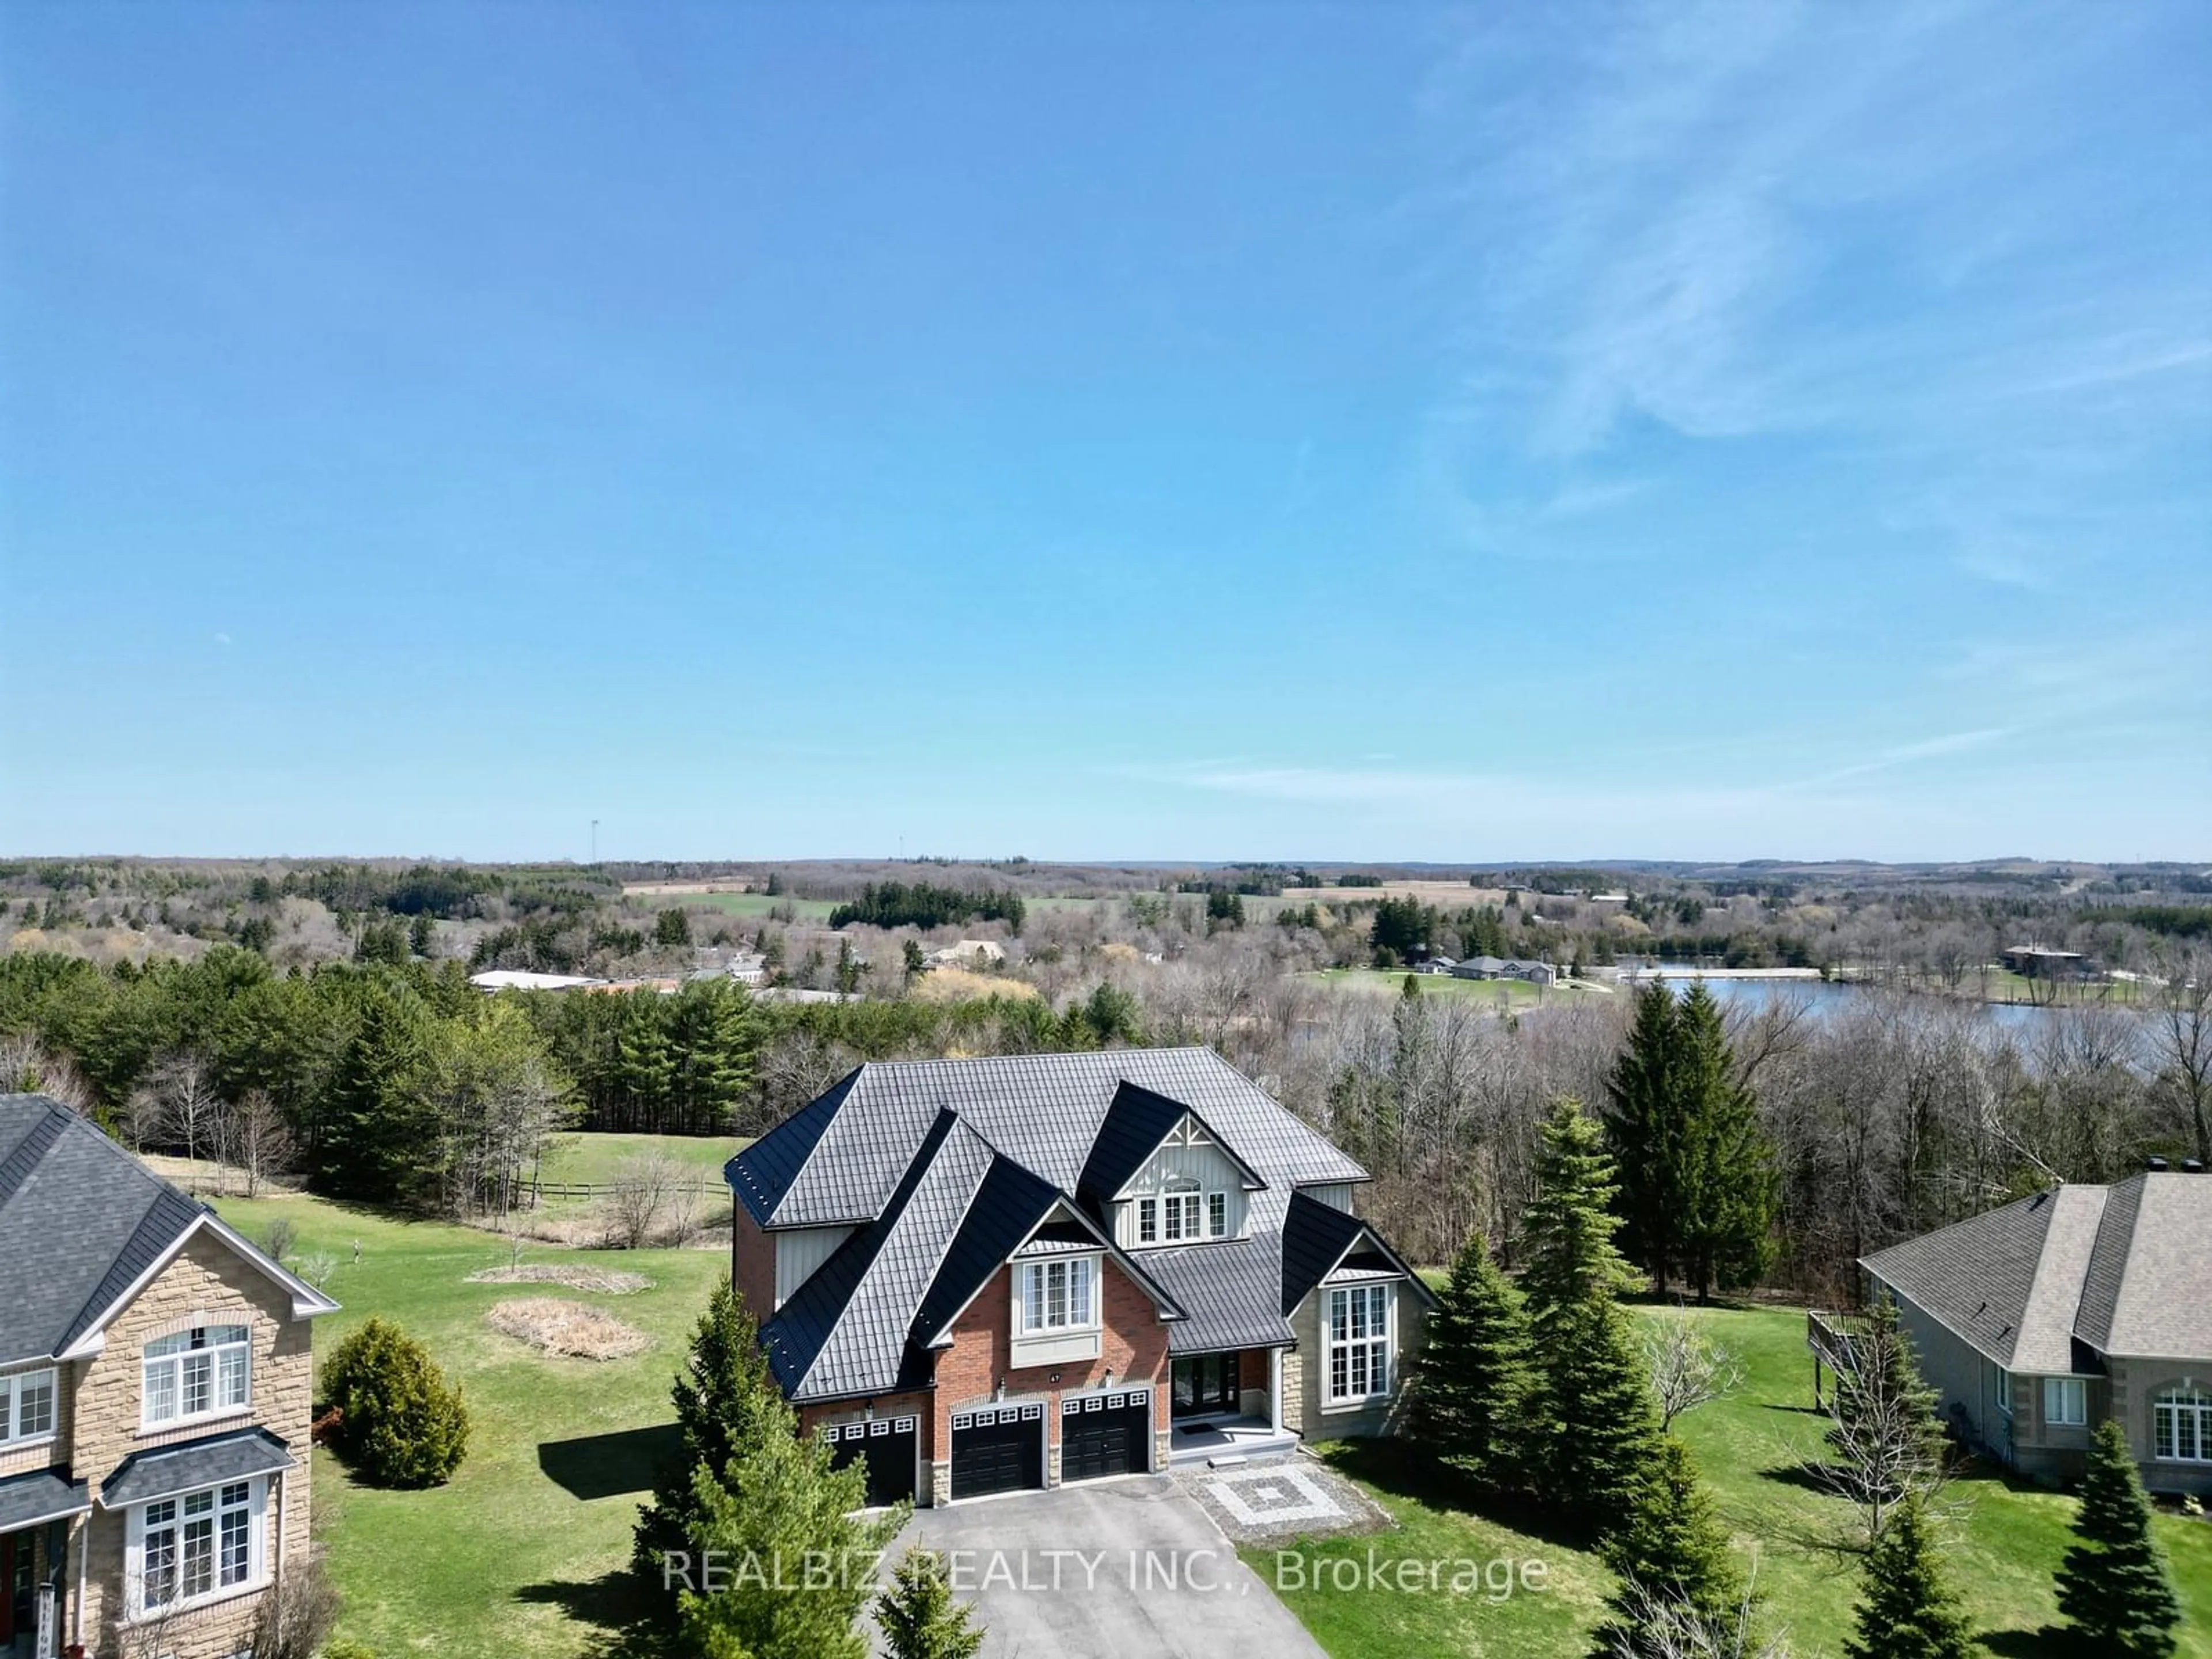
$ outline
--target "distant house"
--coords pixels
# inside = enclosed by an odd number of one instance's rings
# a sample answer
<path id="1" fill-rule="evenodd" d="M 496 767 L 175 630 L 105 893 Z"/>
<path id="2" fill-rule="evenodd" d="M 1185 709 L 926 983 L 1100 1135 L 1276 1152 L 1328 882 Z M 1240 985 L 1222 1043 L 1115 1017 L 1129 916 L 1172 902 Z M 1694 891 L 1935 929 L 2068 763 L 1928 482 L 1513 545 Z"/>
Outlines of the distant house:
<path id="1" fill-rule="evenodd" d="M 532 991 L 562 991 L 601 988 L 608 982 L 593 977 L 510 969 L 492 969 L 470 975 L 470 984 L 488 994 L 507 989 Z"/>
<path id="2" fill-rule="evenodd" d="M 747 987 L 756 987 L 764 984 L 768 977 L 764 954 L 758 952 L 735 952 L 723 958 L 717 953 L 709 956 L 708 964 L 697 968 L 686 976 L 689 982 L 707 982 L 729 980 Z"/>
<path id="3" fill-rule="evenodd" d="M 1003 964 L 1007 957 L 1003 947 L 991 940 L 963 939 L 952 945 L 928 953 L 924 957 L 925 969 L 952 968 L 975 970 Z"/>
<path id="4" fill-rule="evenodd" d="M 2152 1169 L 2112 1185 L 2063 1185 L 1865 1258 L 1861 1264 L 1876 1292 L 1893 1297 L 1928 1382 L 1940 1392 L 1940 1410 L 1961 1437 L 2022 1472 L 2063 1480 L 2079 1474 L 2092 1429 L 2109 1416 L 2119 1421 L 2151 1489 L 2212 1493 L 2212 1179 L 2191 1164 L 2174 1173 L 2155 1159 Z"/>
<path id="5" fill-rule="evenodd" d="M 1415 964 L 1413 971 L 1418 974 L 1433 975 L 1445 975 L 1450 974 L 1456 965 L 1455 959 L 1446 956 L 1431 956 Z"/>
<path id="6" fill-rule="evenodd" d="M 1506 965 L 1503 959 L 1486 955 L 1461 960 L 1449 970 L 1452 977 L 1478 981 L 1496 979 L 1501 976 Z"/>
<path id="7" fill-rule="evenodd" d="M 2030 945 L 2008 948 L 2002 953 L 2006 966 L 2025 977 L 2057 979 L 2081 978 L 2094 976 L 2097 966 L 2083 953 Z"/>
<path id="8" fill-rule="evenodd" d="M 1558 977 L 1558 970 L 1552 964 L 1531 960 L 1511 959 L 1504 963 L 1498 977 L 1516 979 L 1547 988 L 1555 986 Z"/>

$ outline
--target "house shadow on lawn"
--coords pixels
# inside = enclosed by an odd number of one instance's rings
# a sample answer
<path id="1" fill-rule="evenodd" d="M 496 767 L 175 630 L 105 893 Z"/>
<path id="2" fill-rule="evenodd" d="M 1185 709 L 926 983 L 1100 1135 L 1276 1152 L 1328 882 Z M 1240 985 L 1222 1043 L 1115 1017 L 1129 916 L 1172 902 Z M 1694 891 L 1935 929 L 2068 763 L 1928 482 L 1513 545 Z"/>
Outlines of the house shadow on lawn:
<path id="1" fill-rule="evenodd" d="M 1333 1443 L 1324 1461 L 1334 1470 L 1372 1486 L 1387 1498 L 1401 1498 L 1436 1509 L 1463 1512 L 1564 1548 L 1587 1548 L 1591 1541 L 1588 1535 L 1553 1512 L 1528 1500 L 1500 1498 L 1479 1490 L 1415 1442 L 1395 1438 L 1347 1438 Z"/>
<path id="2" fill-rule="evenodd" d="M 2064 1656 L 2077 1656 L 2082 1651 L 2073 1633 L 2057 1626 L 2045 1626 L 2033 1631 L 2006 1631 L 1983 1634 L 1977 1638 L 1980 1645 L 1993 1654 L 2005 1656 L 2007 1659 L 2061 1659 Z"/>
<path id="3" fill-rule="evenodd" d="M 661 1468 L 676 1459 L 682 1447 L 678 1428 L 672 1423 L 540 1443 L 538 1448 L 541 1472 L 575 1498 L 586 1501 L 650 1492 Z"/>
<path id="4" fill-rule="evenodd" d="M 594 1579 L 582 1582 L 556 1581 L 521 1586 L 514 1595 L 518 1602 L 557 1607 L 574 1623 L 590 1627 L 594 1634 L 585 1650 L 590 1659 L 664 1659 L 669 1646 L 665 1605 L 658 1589 L 627 1569 L 617 1569 Z"/>

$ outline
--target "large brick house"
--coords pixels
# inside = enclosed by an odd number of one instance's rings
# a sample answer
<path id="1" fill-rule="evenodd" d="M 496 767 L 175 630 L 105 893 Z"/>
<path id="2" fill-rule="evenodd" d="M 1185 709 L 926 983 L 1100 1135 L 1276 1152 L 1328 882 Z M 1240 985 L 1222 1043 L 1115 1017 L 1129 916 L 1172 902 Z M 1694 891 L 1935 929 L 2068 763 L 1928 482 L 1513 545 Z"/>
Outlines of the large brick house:
<path id="1" fill-rule="evenodd" d="M 1125 1473 L 1160 1472 L 1176 1460 L 1285 1449 L 1305 1438 L 1389 1432 L 1433 1296 L 1382 1238 L 1353 1213 L 1352 1194 L 1367 1173 L 1210 1050 L 1145 1050 L 865 1065 L 728 1163 L 735 1200 L 734 1280 L 758 1318 L 775 1375 L 808 1431 L 830 1437 L 842 1459 L 865 1461 L 872 1500 L 937 1503 Z"/>
<path id="2" fill-rule="evenodd" d="M 0 1656 L 173 1656 L 174 1659 L 222 1659 L 246 1648 L 265 1597 L 308 1549 L 311 1319 L 335 1306 L 86 1121 L 42 1096 L 0 1094 Z"/>
<path id="3" fill-rule="evenodd" d="M 2212 1175 L 2167 1170 L 2160 1165 L 2111 1185 L 2066 1184 L 1877 1253 L 1861 1263 L 1876 1292 L 1892 1296 L 1945 1418 L 1960 1437 L 2027 1474 L 2067 1480 L 2081 1473 L 2092 1429 L 2108 1416 L 2122 1423 L 2147 1485 L 2154 1491 L 2212 1492 Z"/>

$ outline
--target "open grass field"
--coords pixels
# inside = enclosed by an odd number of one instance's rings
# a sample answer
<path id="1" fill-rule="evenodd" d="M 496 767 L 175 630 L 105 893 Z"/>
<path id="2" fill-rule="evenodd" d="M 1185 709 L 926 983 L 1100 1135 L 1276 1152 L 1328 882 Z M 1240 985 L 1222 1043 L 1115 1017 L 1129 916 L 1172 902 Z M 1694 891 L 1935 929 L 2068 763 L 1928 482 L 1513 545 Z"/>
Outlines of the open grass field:
<path id="1" fill-rule="evenodd" d="M 1571 996 L 1583 994 L 1570 990 L 1546 991 L 1521 980 L 1464 981 L 1444 975 L 1414 975 L 1422 994 L 1468 999 L 1492 1006 L 1503 1002 L 1515 1007 L 1532 1006 L 1546 996 Z M 1336 969 L 1301 975 L 1347 994 L 1400 996 L 1406 975 L 1403 969 Z"/>
<path id="2" fill-rule="evenodd" d="M 619 1167 L 629 1158 L 655 1150 L 696 1173 L 699 1180 L 719 1184 L 723 1164 L 748 1142 L 744 1138 L 671 1136 L 639 1133 L 580 1133 L 559 1136 L 542 1162 L 541 1178 L 549 1182 L 605 1184 L 613 1180 Z"/>
<path id="3" fill-rule="evenodd" d="M 836 905 L 830 901 L 733 891 L 708 891 L 626 888 L 625 896 L 655 907 L 709 910 L 743 919 L 767 919 L 772 912 L 792 915 L 798 921 L 823 922 Z"/>
<path id="4" fill-rule="evenodd" d="M 1364 1561 L 1370 1544 L 1385 1560 L 1441 1558 L 1538 1559 L 1547 1563 L 1547 1589 L 1492 1602 L 1482 1596 L 1313 1590 L 1286 1598 L 1334 1659 L 1399 1659 L 1406 1654 L 1486 1654 L 1522 1659 L 1576 1659 L 1586 1650 L 1611 1581 L 1591 1555 L 1531 1530 L 1472 1513 L 1436 1480 L 1417 1449 L 1401 1443 L 1343 1443 L 1328 1452 L 1334 1467 L 1358 1480 L 1401 1524 L 1382 1536 L 1304 1544 L 1310 1559 Z M 1841 1654 L 1857 1597 L 1856 1573 L 1805 1541 L 1836 1523 L 1844 1506 L 1796 1480 L 1794 1468 L 1817 1449 L 1822 1419 L 1812 1412 L 1803 1315 L 1792 1310 L 1693 1310 L 1746 1365 L 1744 1389 L 1678 1420 L 1778 1627 L 1785 1626 L 1798 1659 L 1824 1659 Z M 2057 1619 L 2052 1577 L 2069 1538 L 2073 1499 L 1984 1472 L 1952 1489 L 1966 1513 L 1948 1537 L 1951 1571 L 1990 1653 L 2058 1657 L 2063 1650 L 2049 1632 Z M 2161 1516 L 2158 1527 L 2181 1586 L 2188 1624 L 2178 1652 L 2186 1659 L 2212 1659 L 2212 1522 Z M 1246 1555 L 1263 1577 L 1273 1575 L 1273 1553 L 1255 1549 Z"/>
<path id="5" fill-rule="evenodd" d="M 464 1390 L 474 1424 L 469 1458 L 447 1486 L 406 1493 L 357 1486 L 325 1450 L 313 1453 L 314 1517 L 347 1607 L 339 1630 L 385 1656 L 435 1655 L 440 1659 L 565 1659 L 595 1650 L 627 1606 L 627 1588 L 612 1577 L 626 1559 L 635 1511 L 672 1415 L 666 1391 L 700 1309 L 727 1261 L 721 1251 L 525 1251 L 524 1261 L 574 1263 L 644 1273 L 653 1288 L 622 1297 L 552 1287 L 465 1283 L 469 1273 L 507 1265 L 506 1244 L 480 1231 L 430 1222 L 401 1222 L 313 1198 L 220 1204 L 223 1218 L 255 1237 L 279 1213 L 295 1225 L 300 1252 L 329 1251 L 342 1262 L 327 1287 L 344 1308 L 317 1323 L 319 1356 L 372 1313 L 392 1319 L 419 1338 Z M 492 1304 L 549 1290 L 605 1310 L 650 1337 L 644 1352 L 605 1363 L 549 1357 L 487 1326 Z"/>

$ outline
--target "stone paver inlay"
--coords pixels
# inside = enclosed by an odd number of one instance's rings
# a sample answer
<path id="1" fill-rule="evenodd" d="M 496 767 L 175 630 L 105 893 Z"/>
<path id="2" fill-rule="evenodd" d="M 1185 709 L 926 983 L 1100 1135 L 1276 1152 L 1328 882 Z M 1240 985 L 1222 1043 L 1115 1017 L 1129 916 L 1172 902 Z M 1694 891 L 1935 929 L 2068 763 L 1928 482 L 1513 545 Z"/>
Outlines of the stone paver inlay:
<path id="1" fill-rule="evenodd" d="M 1301 1471 L 1291 1469 L 1272 1468 L 1241 1475 L 1232 1474 L 1209 1478 L 1204 1483 L 1210 1493 L 1232 1516 L 1249 1526 L 1272 1527 L 1287 1522 L 1343 1518 L 1347 1513 L 1323 1486 Z"/>

